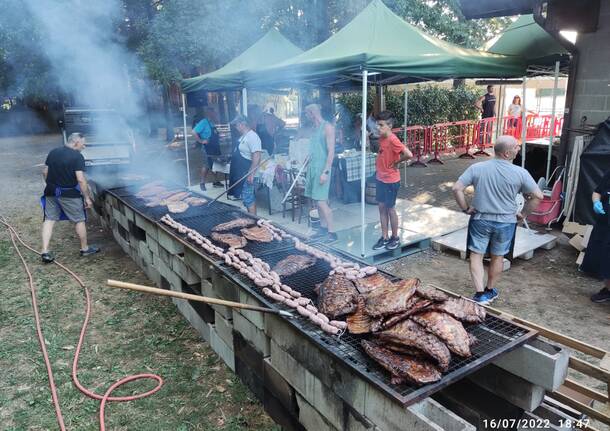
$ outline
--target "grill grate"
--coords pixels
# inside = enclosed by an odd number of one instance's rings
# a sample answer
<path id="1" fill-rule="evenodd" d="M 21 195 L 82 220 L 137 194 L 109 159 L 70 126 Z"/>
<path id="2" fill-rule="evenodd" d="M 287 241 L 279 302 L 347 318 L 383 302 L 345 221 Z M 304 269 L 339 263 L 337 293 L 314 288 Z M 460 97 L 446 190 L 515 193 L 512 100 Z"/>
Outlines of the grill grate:
<path id="1" fill-rule="evenodd" d="M 501 354 L 511 350 L 524 343 L 536 334 L 527 329 L 489 314 L 483 323 L 465 326 L 468 333 L 473 335 L 479 340 L 471 349 L 473 355 L 469 358 L 461 358 L 453 354 L 448 370 L 440 381 L 422 386 L 411 384 L 393 385 L 390 381 L 390 374 L 367 355 L 361 347 L 360 342 L 365 339 L 370 339 L 372 335 L 354 335 L 347 332 L 339 338 L 328 335 L 313 323 L 293 312 L 297 316 L 289 321 L 306 335 L 344 362 L 369 381 L 376 385 L 388 395 L 404 405 L 409 405 L 418 401 L 447 386 L 488 363 Z M 318 260 L 315 265 L 305 270 L 287 277 L 282 277 L 282 281 L 316 303 L 317 296 L 313 290 L 316 284 L 321 282 L 327 277 L 330 267 L 325 261 Z M 266 298 L 261 289 L 244 276 L 232 268 L 223 264 L 219 267 L 231 278 L 255 295 L 264 303 L 273 308 L 278 308 L 289 311 L 294 311 L 283 304 L 278 304 Z M 272 267 L 289 254 L 304 254 L 304 252 L 292 249 L 257 256 Z M 396 278 L 382 272 L 388 278 L 395 280 Z"/>
<path id="2" fill-rule="evenodd" d="M 251 218 L 255 221 L 258 219 L 232 207 L 228 209 L 224 208 L 210 212 L 204 215 L 173 217 L 176 221 L 190 228 L 211 239 L 210 235 L 213 228 L 218 225 L 238 218 Z M 280 241 L 273 241 L 269 243 L 265 243 L 248 240 L 247 245 L 242 249 L 256 256 L 278 250 L 284 250 L 293 247 L 293 242 L 284 240 Z M 240 235 L 240 229 L 236 228 L 225 232 Z M 218 242 L 218 245 L 226 248 L 226 246 Z"/>
<path id="3" fill-rule="evenodd" d="M 146 201 L 133 195 L 134 192 L 137 192 L 137 188 L 132 187 L 123 188 L 110 190 L 109 193 L 113 195 L 138 212 L 156 221 L 169 212 L 166 206 L 146 207 Z M 204 217 L 211 213 L 228 211 L 231 207 L 223 203 L 216 202 L 210 206 L 205 204 L 197 207 L 191 206 L 183 213 L 177 214 L 169 214 L 176 220 L 187 217 L 193 217 L 195 216 Z"/>

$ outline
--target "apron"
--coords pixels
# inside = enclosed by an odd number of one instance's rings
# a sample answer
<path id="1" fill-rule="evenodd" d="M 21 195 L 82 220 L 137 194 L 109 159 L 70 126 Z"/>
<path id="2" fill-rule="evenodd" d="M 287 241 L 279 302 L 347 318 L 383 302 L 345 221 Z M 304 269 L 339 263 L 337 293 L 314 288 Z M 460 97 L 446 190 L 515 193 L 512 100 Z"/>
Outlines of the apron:
<path id="1" fill-rule="evenodd" d="M 242 136 L 239 141 L 238 145 L 235 146 L 231 159 L 229 178 L 229 188 L 235 186 L 227 193 L 236 198 L 241 198 L 243 183 L 245 179 L 237 184 L 240 179 L 247 174 L 250 169 L 252 162 L 241 155 L 239 147 L 244 137 Z"/>
<path id="2" fill-rule="evenodd" d="M 43 211 L 43 222 L 45 219 L 45 213 L 47 198 L 52 198 L 56 199 L 58 207 L 60 208 L 60 221 L 69 220 L 69 219 L 64 212 L 59 201 L 59 197 L 61 197 L 63 191 L 70 190 L 76 190 L 81 194 L 81 198 L 83 202 L 84 207 L 84 198 L 81 191 L 79 183 L 74 187 L 70 187 L 64 188 L 57 186 L 54 191 L 54 196 L 52 197 L 43 195 L 40 199 L 41 204 Z M 85 218 L 85 222 L 87 219 L 87 211 L 84 212 Z"/>
<path id="3" fill-rule="evenodd" d="M 580 267 L 581 271 L 586 272 L 606 280 L 610 279 L 610 190 L 605 190 L 601 198 L 602 204 L 606 214 L 596 216 L 596 222 L 593 228 L 583 261 Z"/>

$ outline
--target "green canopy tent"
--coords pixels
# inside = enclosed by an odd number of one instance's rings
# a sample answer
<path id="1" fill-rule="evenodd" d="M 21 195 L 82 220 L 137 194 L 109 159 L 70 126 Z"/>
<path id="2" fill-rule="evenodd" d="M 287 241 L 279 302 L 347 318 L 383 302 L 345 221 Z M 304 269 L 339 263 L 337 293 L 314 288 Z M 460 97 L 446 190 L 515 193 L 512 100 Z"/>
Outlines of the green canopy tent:
<path id="1" fill-rule="evenodd" d="M 243 79 L 245 71 L 254 70 L 276 64 L 304 52 L 283 36 L 277 29 L 273 28 L 245 51 L 221 68 L 215 71 L 195 77 L 182 80 L 181 84 L 182 92 L 187 93 L 201 90 L 214 91 L 239 90 L 243 88 Z"/>
<path id="2" fill-rule="evenodd" d="M 565 64 L 570 60 L 570 53 L 553 37 L 535 22 L 533 15 L 523 15 L 513 22 L 489 48 L 489 52 L 523 57 L 527 61 L 529 75 L 538 75 L 545 74 L 545 70 L 554 65 L 554 72 L 555 84 L 553 94 L 551 134 L 549 141 L 547 159 L 546 178 L 549 179 L 552 153 L 552 145 L 555 137 L 553 133 L 554 129 L 556 98 L 560 65 Z M 525 125 L 526 113 L 525 105 L 526 103 L 527 75 L 523 79 L 522 121 Z M 526 128 L 522 127 L 522 166 L 525 167 L 526 143 Z"/>
<path id="3" fill-rule="evenodd" d="M 395 14 L 380 0 L 373 0 L 365 9 L 341 30 L 319 45 L 303 53 L 271 67 L 245 71 L 245 82 L 247 87 L 256 87 L 265 85 L 280 86 L 294 86 L 308 84 L 331 88 L 336 88 L 362 81 L 362 119 L 367 118 L 366 105 L 369 75 L 373 76 L 375 83 L 384 85 L 429 80 L 476 77 L 497 78 L 520 77 L 524 75 L 527 66 L 521 57 L 495 54 L 463 48 L 431 36 L 411 25 Z M 365 256 L 365 191 L 366 129 L 362 126 L 361 199 L 361 255 Z"/>
<path id="4" fill-rule="evenodd" d="M 214 91 L 242 90 L 242 111 L 247 116 L 247 91 L 244 85 L 243 77 L 246 70 L 253 70 L 278 63 L 303 52 L 303 51 L 283 36 L 277 29 L 273 28 L 245 51 L 221 68 L 209 73 L 181 81 L 182 95 L 183 124 L 187 169 L 187 182 L 190 187 L 189 160 L 186 127 L 186 93 L 202 90 Z"/>

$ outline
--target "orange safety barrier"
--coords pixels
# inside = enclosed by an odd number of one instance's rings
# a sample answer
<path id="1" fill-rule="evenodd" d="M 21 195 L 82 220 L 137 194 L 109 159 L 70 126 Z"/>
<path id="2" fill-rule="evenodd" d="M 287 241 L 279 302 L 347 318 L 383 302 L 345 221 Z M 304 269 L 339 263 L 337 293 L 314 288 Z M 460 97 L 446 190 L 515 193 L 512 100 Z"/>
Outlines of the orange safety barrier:
<path id="1" fill-rule="evenodd" d="M 490 117 L 479 120 L 477 127 L 475 128 L 474 141 L 473 146 L 478 147 L 478 150 L 471 155 L 475 156 L 479 155 L 484 156 L 489 156 L 491 155 L 484 150 L 493 146 L 493 140 L 492 142 L 494 126 L 496 121 L 496 117 Z"/>
<path id="2" fill-rule="evenodd" d="M 430 147 L 433 152 L 433 158 L 428 161 L 428 163 L 437 163 L 441 164 L 445 163 L 440 159 L 440 154 L 447 152 L 450 146 L 451 136 L 449 128 L 453 123 L 440 123 L 432 126 L 429 133 L 430 141 Z"/>

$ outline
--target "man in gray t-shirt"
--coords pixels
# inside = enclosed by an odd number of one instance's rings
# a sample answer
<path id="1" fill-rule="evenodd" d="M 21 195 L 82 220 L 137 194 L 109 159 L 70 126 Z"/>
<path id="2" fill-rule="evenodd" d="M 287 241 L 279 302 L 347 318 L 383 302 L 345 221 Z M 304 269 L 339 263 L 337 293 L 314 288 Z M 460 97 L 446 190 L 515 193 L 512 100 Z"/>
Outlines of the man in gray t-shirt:
<path id="1" fill-rule="evenodd" d="M 503 257 L 508 253 L 515 234 L 517 221 L 521 220 L 537 207 L 543 196 L 535 181 L 525 169 L 512 164 L 520 148 L 518 141 L 513 136 L 500 136 L 494 145 L 495 159 L 471 165 L 460 177 L 452 188 L 457 202 L 464 212 L 471 215 L 468 232 L 468 249 L 470 253 L 470 272 L 476 292 L 473 300 L 485 304 L 494 300 L 499 295 L 494 286 L 498 280 L 503 268 Z M 484 286 L 484 274 L 483 257 L 488 250 L 491 256 L 487 287 Z M 474 185 L 475 193 L 470 207 L 466 202 L 464 191 L 470 185 Z M 515 199 L 520 192 L 526 199 L 525 208 L 520 212 Z"/>

